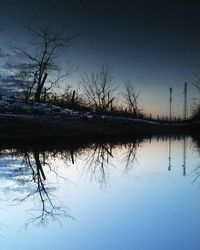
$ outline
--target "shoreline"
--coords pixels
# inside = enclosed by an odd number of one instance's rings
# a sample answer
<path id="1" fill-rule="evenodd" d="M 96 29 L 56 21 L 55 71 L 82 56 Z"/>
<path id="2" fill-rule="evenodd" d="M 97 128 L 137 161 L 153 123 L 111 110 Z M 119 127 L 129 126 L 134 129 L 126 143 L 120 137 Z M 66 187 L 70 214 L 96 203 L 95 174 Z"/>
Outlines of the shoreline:
<path id="1" fill-rule="evenodd" d="M 58 116 L 22 116 L 18 115 L 12 116 L 8 116 L 0 114 L 0 140 L 31 140 L 54 139 L 65 138 L 69 140 L 94 139 L 104 137 L 119 137 L 123 138 L 148 136 L 159 135 L 199 135 L 200 123 L 198 122 L 191 122 L 168 123 L 170 122 L 161 123 L 148 120 L 136 119 L 129 119 L 103 116 L 96 118 L 92 117 Z"/>

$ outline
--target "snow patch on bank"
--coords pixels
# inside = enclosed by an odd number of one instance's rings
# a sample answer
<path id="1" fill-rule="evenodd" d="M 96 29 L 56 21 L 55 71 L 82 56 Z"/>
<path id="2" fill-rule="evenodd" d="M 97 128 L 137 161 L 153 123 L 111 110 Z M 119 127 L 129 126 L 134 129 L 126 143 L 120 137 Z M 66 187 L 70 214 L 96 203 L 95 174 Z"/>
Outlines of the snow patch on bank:
<path id="1" fill-rule="evenodd" d="M 25 114 L 48 115 L 59 115 L 57 114 L 66 115 L 77 115 L 72 110 L 63 108 L 48 104 L 39 103 L 23 101 L 23 100 L 8 98 L 1 98 L 0 101 L 0 113 L 20 113 Z"/>

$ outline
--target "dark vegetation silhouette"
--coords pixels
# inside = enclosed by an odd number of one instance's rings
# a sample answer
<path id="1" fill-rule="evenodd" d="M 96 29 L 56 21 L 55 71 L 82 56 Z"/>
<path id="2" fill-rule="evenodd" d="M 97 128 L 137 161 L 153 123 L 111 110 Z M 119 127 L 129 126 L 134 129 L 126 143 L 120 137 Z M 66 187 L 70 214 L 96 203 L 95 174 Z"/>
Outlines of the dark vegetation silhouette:
<path id="1" fill-rule="evenodd" d="M 45 101 L 47 103 L 66 108 L 72 109 L 78 111 L 86 111 L 91 112 L 97 114 L 106 114 L 114 116 L 132 117 L 137 118 L 141 118 L 145 117 L 143 110 L 139 106 L 139 93 L 137 93 L 135 89 L 128 80 L 125 83 L 125 90 L 121 95 L 121 105 L 119 99 L 120 95 L 116 95 L 117 89 L 114 85 L 112 72 L 108 65 L 104 65 L 98 70 L 89 74 L 81 75 L 81 78 L 79 88 L 75 90 L 71 86 L 67 86 L 64 91 L 64 92 L 59 94 L 54 92 L 49 94 Z"/>
<path id="2" fill-rule="evenodd" d="M 83 91 L 85 96 L 87 100 L 87 105 L 91 107 L 95 112 L 103 112 L 112 111 L 114 98 L 114 92 L 116 88 L 114 88 L 112 83 L 113 77 L 111 71 L 108 66 L 102 66 L 100 70 L 99 71 L 95 73 L 91 73 L 91 75 L 86 75 L 81 77 L 81 84 L 83 87 Z"/>
<path id="3" fill-rule="evenodd" d="M 8 61 L 5 65 L 8 73 L 7 76 L 1 76 L 1 80 L 10 84 L 13 83 L 14 88 L 12 92 L 12 97 L 27 101 L 53 104 L 65 108 L 69 108 L 74 110 L 94 112 L 100 114 L 107 114 L 137 117 L 143 117 L 142 109 L 139 108 L 138 101 L 139 96 L 138 94 L 128 80 L 125 85 L 125 90 L 122 95 L 122 101 L 119 101 L 118 95 L 116 91 L 117 88 L 113 82 L 113 77 L 111 68 L 105 64 L 96 72 L 81 74 L 79 88 L 74 89 L 70 86 L 65 86 L 64 92 L 59 85 L 60 82 L 64 82 L 66 77 L 70 74 L 72 70 L 65 70 L 60 66 L 63 64 L 61 60 L 68 50 L 76 36 L 71 36 L 56 32 L 47 27 L 43 28 L 36 28 L 28 27 L 28 33 L 31 39 L 27 43 L 26 48 L 18 46 L 12 45 L 13 58 L 16 58 L 12 62 Z"/>
<path id="4" fill-rule="evenodd" d="M 75 36 L 67 36 L 61 33 L 55 32 L 48 28 L 34 29 L 30 27 L 29 32 L 31 40 L 32 41 L 28 42 L 29 47 L 25 49 L 18 47 L 13 46 L 13 50 L 19 61 L 18 63 L 8 64 L 9 68 L 14 70 L 15 73 L 12 76 L 14 81 L 18 82 L 19 92 L 20 96 L 27 101 L 32 100 L 36 102 L 41 102 L 41 100 L 45 101 L 48 96 L 50 91 L 54 88 L 58 88 L 59 82 L 69 75 L 69 72 L 63 72 L 60 67 L 60 65 L 58 62 L 59 57 L 65 53 L 67 49 L 71 46 L 71 43 Z"/>
<path id="5" fill-rule="evenodd" d="M 23 100 L 30 105 L 40 103 L 49 104 L 79 112 L 79 115 L 85 114 L 86 119 L 91 115 L 93 123 L 91 130 L 93 134 L 101 130 L 100 126 L 105 126 L 106 133 L 102 130 L 104 134 L 113 131 L 115 135 L 119 132 L 118 128 L 123 128 L 123 124 L 128 123 L 130 126 L 125 129 L 127 134 L 132 131 L 150 133 L 154 134 L 178 132 L 185 133 L 188 123 L 195 120 L 199 120 L 199 104 L 193 110 L 193 115 L 190 119 L 184 120 L 179 117 L 170 118 L 167 116 L 154 116 L 146 114 L 141 107 L 139 98 L 140 94 L 129 80 L 124 81 L 123 87 L 117 88 L 115 83 L 111 68 L 107 65 L 103 65 L 95 72 L 81 74 L 78 88 L 72 88 L 73 84 L 65 86 L 64 91 L 59 85 L 60 82 L 64 83 L 65 78 L 69 75 L 70 70 L 66 71 L 61 68 L 63 55 L 67 52 L 73 40 L 77 36 L 70 36 L 63 33 L 54 32 L 49 28 L 41 28 L 37 29 L 29 28 L 28 32 L 32 40 L 27 43 L 27 49 L 15 46 L 12 47 L 17 62 L 7 63 L 7 69 L 11 69 L 11 75 L 8 72 L 7 81 L 15 84 L 15 90 L 12 95 L 15 99 Z M 37 120 L 35 115 L 40 115 L 45 117 L 45 112 L 42 111 L 32 112 L 33 117 L 32 122 Z M 25 120 L 20 120 L 19 124 L 26 124 L 27 128 L 21 127 L 21 131 L 32 130 Z M 61 109 L 52 108 L 58 111 L 56 114 L 62 122 L 63 115 L 59 114 Z M 33 131 L 41 125 L 42 121 L 38 124 L 32 124 Z M 200 84 L 198 74 L 197 81 L 194 86 L 199 89 Z M 86 122 L 81 126 L 82 119 L 78 121 L 81 128 L 86 127 Z M 95 122 L 97 122 L 99 127 L 94 132 Z M 192 130 L 188 125 L 191 131 L 198 131 L 198 125 Z M 48 118 L 52 124 L 53 120 L 50 114 Z M 20 110 L 17 108 L 16 114 L 20 116 Z M 11 117 L 6 119 L 10 119 L 10 123 L 15 123 L 16 119 L 11 121 Z M 75 123 L 74 128 L 78 130 L 78 125 Z M 46 121 L 47 131 L 52 129 L 47 126 Z M 3 133 L 8 133 L 4 127 Z M 168 125 L 174 125 L 174 132 L 172 127 Z M 51 137 L 57 134 L 50 134 Z M 106 126 L 106 122 L 111 124 Z M 110 128 L 115 126 L 115 130 Z M 18 124 L 14 127 L 18 128 Z"/>
<path id="6" fill-rule="evenodd" d="M 137 93 L 135 89 L 131 84 L 129 80 L 126 80 L 124 83 L 125 87 L 125 91 L 123 95 L 125 99 L 125 102 L 127 106 L 127 112 L 131 114 L 136 117 L 138 117 L 141 112 L 141 110 L 139 108 L 138 101 L 139 97 L 139 93 Z"/>

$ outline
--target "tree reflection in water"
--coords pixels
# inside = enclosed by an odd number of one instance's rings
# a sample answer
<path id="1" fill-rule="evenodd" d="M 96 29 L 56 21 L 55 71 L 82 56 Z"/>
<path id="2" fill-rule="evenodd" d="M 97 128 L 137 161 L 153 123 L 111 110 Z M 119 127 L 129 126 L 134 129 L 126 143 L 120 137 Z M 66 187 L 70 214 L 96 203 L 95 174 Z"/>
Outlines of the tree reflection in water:
<path id="1" fill-rule="evenodd" d="M 113 164 L 113 160 L 115 157 L 115 153 L 113 153 L 115 149 L 119 152 L 119 151 L 123 151 L 123 153 L 125 149 L 125 156 L 121 163 L 125 164 L 120 166 L 124 168 L 124 174 L 125 172 L 127 176 L 129 172 L 133 167 L 134 163 L 136 159 L 136 152 L 139 145 L 142 141 L 136 139 L 136 140 L 126 143 L 120 143 L 114 144 L 110 142 L 94 144 L 89 148 L 83 169 L 84 173 L 83 174 L 89 175 L 91 181 L 95 181 L 100 184 L 100 188 L 106 189 L 107 185 L 108 186 L 111 175 L 111 171 L 112 167 L 117 167 Z"/>
<path id="2" fill-rule="evenodd" d="M 50 183 L 49 178 L 52 173 L 58 182 L 62 177 L 66 182 L 66 178 L 59 174 L 59 168 L 54 160 L 62 160 L 66 166 L 70 166 L 70 164 L 76 164 L 78 158 L 87 155 L 82 167 L 84 174 L 89 175 L 91 180 L 93 180 L 99 184 L 101 188 L 106 188 L 109 182 L 111 173 L 110 172 L 113 165 L 111 159 L 113 159 L 113 150 L 120 148 L 118 147 L 124 148 L 124 144 L 120 143 L 115 144 L 110 142 L 105 143 L 96 143 L 90 144 L 85 147 L 73 146 L 67 147 L 66 149 L 52 150 L 44 150 L 37 147 L 29 149 L 14 150 L 14 149 L 1 151 L 2 157 L 6 155 L 9 156 L 5 162 L 9 164 L 4 165 L 4 178 L 12 183 L 7 190 L 14 191 L 18 196 L 12 200 L 11 205 L 18 205 L 29 200 L 34 202 L 34 207 L 29 210 L 30 216 L 29 218 L 25 223 L 26 228 L 29 224 L 40 225 L 46 225 L 51 221 L 56 221 L 60 223 L 60 218 L 67 217 L 74 219 L 70 214 L 68 208 L 64 207 L 59 199 L 55 194 L 55 192 L 58 186 L 58 183 Z M 125 145 L 127 152 L 125 170 L 127 173 L 132 167 L 134 162 L 138 141 L 133 142 Z M 21 164 L 19 163 L 21 158 Z"/>
<path id="3" fill-rule="evenodd" d="M 25 191 L 25 195 L 19 198 L 15 198 L 13 201 L 13 205 L 16 205 L 20 203 L 24 202 L 28 199 L 32 198 L 36 204 L 36 208 L 31 209 L 29 210 L 31 217 L 26 221 L 25 225 L 26 227 L 30 224 L 41 225 L 45 225 L 51 221 L 56 221 L 61 223 L 60 218 L 64 217 L 68 217 L 73 218 L 69 213 L 67 208 L 63 207 L 62 203 L 54 193 L 56 187 L 50 184 L 48 186 L 45 172 L 48 166 L 48 172 L 53 172 L 57 177 L 64 178 L 57 174 L 56 166 L 52 166 L 49 160 L 52 158 L 52 154 L 44 151 L 41 152 L 37 149 L 33 149 L 33 152 L 26 151 L 22 153 L 22 162 L 20 166 L 12 170 L 10 177 L 15 180 L 19 192 L 20 190 L 22 195 Z"/>
<path id="4" fill-rule="evenodd" d="M 130 142 L 124 146 L 127 148 L 126 155 L 124 159 L 125 163 L 124 174 L 127 175 L 129 174 L 130 170 L 132 170 L 134 164 L 137 159 L 136 156 L 137 149 L 139 145 L 139 142 L 137 141 L 133 141 L 135 142 Z"/>
<path id="5" fill-rule="evenodd" d="M 98 182 L 102 188 L 106 188 L 108 181 L 110 177 L 110 158 L 113 158 L 112 151 L 112 144 L 108 143 L 103 143 L 99 144 L 95 144 L 90 147 L 89 151 L 85 160 L 85 164 L 84 165 L 83 170 L 87 176 L 89 174 L 91 181 L 93 180 Z"/>
<path id="6" fill-rule="evenodd" d="M 59 174 L 59 167 L 57 164 L 57 160 L 63 162 L 65 167 L 69 167 L 74 164 L 76 165 L 81 159 L 81 175 L 89 176 L 90 180 L 97 182 L 100 188 L 107 188 L 111 178 L 112 167 L 116 167 L 114 159 L 119 153 L 120 157 L 120 168 L 123 168 L 124 175 L 128 175 L 133 168 L 136 158 L 137 149 L 144 140 L 138 139 L 121 143 L 117 142 L 90 143 L 86 145 L 64 145 L 66 146 L 58 149 L 41 149 L 36 146 L 30 149 L 22 149 L 0 150 L 1 167 L 1 173 L 0 178 L 4 177 L 5 180 L 11 183 L 7 190 L 16 192 L 17 198 L 12 199 L 12 205 L 20 204 L 28 200 L 33 202 L 33 208 L 29 209 L 30 215 L 24 226 L 31 224 L 38 225 L 46 225 L 52 221 L 56 221 L 60 223 L 62 217 L 73 218 L 68 208 L 63 206 L 63 202 L 56 196 L 56 191 L 59 186 L 59 183 L 51 182 L 52 176 L 59 182 L 62 178 L 65 182 L 70 180 L 68 180 Z M 200 176 L 200 167 L 197 167 L 194 171 L 195 176 L 194 183 Z M 166 140 L 166 138 L 160 138 L 157 140 Z M 195 142 L 197 149 L 199 144 Z"/>

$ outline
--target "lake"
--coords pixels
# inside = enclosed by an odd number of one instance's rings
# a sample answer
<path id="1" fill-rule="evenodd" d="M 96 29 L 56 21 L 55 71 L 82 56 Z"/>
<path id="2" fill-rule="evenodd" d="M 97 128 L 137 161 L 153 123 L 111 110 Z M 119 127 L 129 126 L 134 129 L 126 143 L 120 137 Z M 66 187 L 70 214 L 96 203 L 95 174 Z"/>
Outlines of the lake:
<path id="1" fill-rule="evenodd" d="M 104 142 L 88 143 L 84 145 L 62 145 L 62 147 L 54 146 L 45 148 L 36 145 L 32 147 L 21 146 L 15 147 L 1 147 L 0 154 L 0 228 L 1 250 L 22 249 L 36 250 L 40 249 L 57 250 L 67 249 L 72 250 L 97 250 L 116 249 L 124 250 L 128 249 L 143 250 L 149 249 L 192 250 L 200 249 L 200 151 L 197 143 L 189 137 L 156 137 L 144 139 L 137 139 L 127 142 Z"/>

